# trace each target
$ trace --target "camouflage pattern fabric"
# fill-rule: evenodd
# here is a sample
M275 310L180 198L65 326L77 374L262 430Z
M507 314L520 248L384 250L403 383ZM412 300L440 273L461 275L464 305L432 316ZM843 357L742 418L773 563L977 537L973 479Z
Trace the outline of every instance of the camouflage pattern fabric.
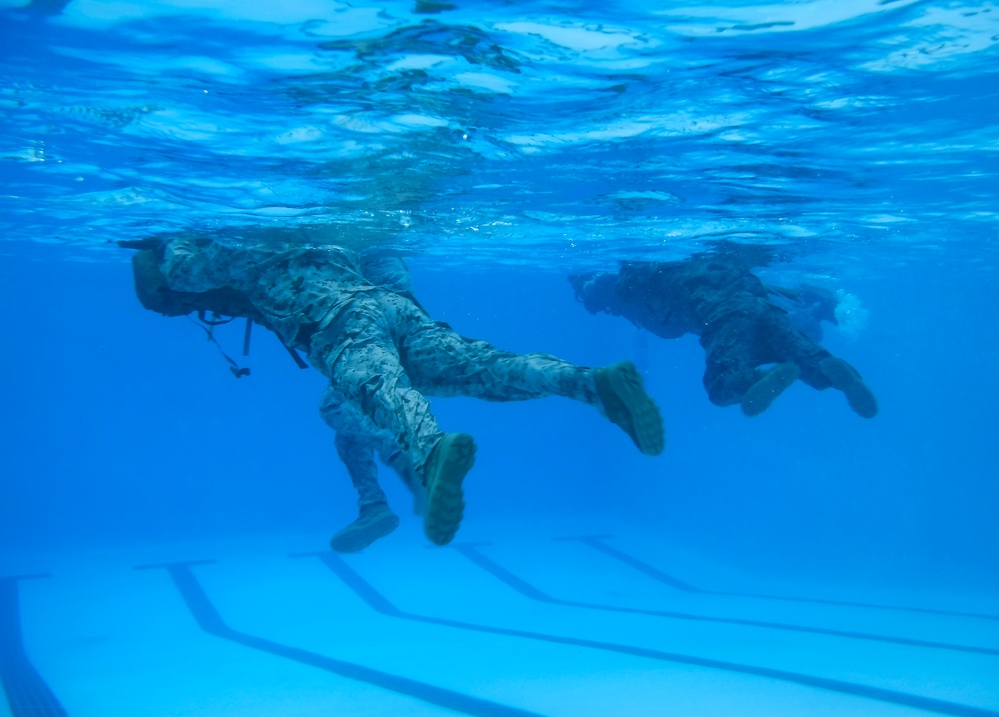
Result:
M706 352L706 369L703 380L711 402L723 406L739 403L748 389L762 377L762 372L756 367L767 364L791 362L801 369L798 378L810 386L820 390L828 388L831 384L819 367L820 361L832 355L793 326L787 313L763 299L743 297L738 308L727 311L719 319L705 327L700 336L700 342Z
M377 467L374 458L377 453L383 464L393 469L414 496L415 512L419 514L425 501L425 491L408 458L385 437L380 441L375 437L352 432L343 429L336 434L335 445L339 456L350 476L358 497L358 507L363 510L364 506L388 501L378 482ZM406 263L399 257L386 255L379 251L371 251L360 255L360 265L364 278L373 284L396 293L412 295L413 287ZM355 422L359 427L365 423L359 415Z
M387 440L378 441L375 437L341 431L336 433L336 448L339 456L350 476L358 497L357 501L359 509L363 510L364 506L388 501L378 482L376 465L374 457L377 453L383 464L393 469L414 496L415 513L421 514L426 494L408 458ZM412 294L412 284L408 269L402 259L373 251L360 256L360 264L364 277L373 284L397 293ZM364 421L357 421L360 426Z
M358 457L357 448L369 453L352 475L364 475L375 447L385 455L403 454L405 467L420 476L430 453L443 434L425 396L472 396L497 402L559 395L597 406L599 402L591 371L544 354L517 355L499 350L488 343L461 337L446 325L432 321L408 295L376 285L365 276L360 256L346 248L282 243L225 244L204 238L177 238L164 245L161 269L171 290L197 293L225 287L242 293L287 345L307 351L309 362L330 380L319 407L323 419L341 435L347 456ZM394 286L404 278L396 269L382 267ZM380 493L376 482L373 490L368 482L359 487L370 497Z
M637 325L665 338L675 338L687 333L698 335L706 353L706 369L703 380L711 401L720 407L739 403L746 392L763 374L757 367L765 364L791 362L800 367L800 380L817 389L827 389L831 384L819 367L820 361L832 355L794 326L787 312L771 301L768 289L743 263L719 256L697 255L684 261L663 263L646 262L625 263L619 273L570 278L578 297L591 312L602 311L627 318Z
M378 482L375 455L377 454L383 464L393 469L413 495L417 514L425 500L425 494L419 478L415 473L411 463L407 457L393 446L374 437L341 430L336 433L335 445L339 457L347 470L358 496L357 501L359 508L376 503L386 503L387 499Z
M353 299L330 325L313 338L309 361L331 379L320 406L324 420L338 431L348 431L378 438L382 446L387 442L405 452L421 476L427 457L443 434L432 413L426 396L465 396L494 401L527 400L556 394L597 406L599 402L591 371L545 354L517 355L499 350L487 342L464 338L442 323L434 322L408 298L381 289Z
M288 346L306 351L312 334L330 322L355 295L377 289L363 275L358 254L342 247L274 242L248 244L224 243L200 237L170 239L163 248L162 271L170 289L182 292L202 292L226 288L240 292L264 318L268 327L277 333Z

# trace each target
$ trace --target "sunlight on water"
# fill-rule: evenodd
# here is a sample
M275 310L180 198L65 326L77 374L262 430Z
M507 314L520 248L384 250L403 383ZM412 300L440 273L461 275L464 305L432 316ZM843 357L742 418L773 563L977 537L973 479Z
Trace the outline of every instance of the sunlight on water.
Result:
M55 232L59 241L88 245L161 231L253 223L328 225L332 236L397 244L444 257L458 241L475 257L510 263L527 247L551 258L585 265L659 250L663 256L692 251L704 240L726 237L749 242L816 240L844 245L880 243L935 244L944 232L976 241L989 236L995 215L988 196L996 181L996 144L984 119L997 107L984 74L999 28L992 6L906 2L714 3L647 11L576 3L574 12L541 3L459 6L395 2L366 7L343 3L115 3L81 0L70 3L8 3L5 31L19 41L6 44L0 101L8 112L8 130L0 141L7 192L7 240L29 240Z

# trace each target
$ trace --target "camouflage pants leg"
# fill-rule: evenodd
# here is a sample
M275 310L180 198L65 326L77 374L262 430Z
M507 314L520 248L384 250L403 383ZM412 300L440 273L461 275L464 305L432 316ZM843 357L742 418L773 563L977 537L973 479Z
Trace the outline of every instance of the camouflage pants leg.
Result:
M740 402L747 391L763 375L756 367L759 363L756 359L750 341L755 332L755 328L752 322L744 320L727 321L722 325L702 334L700 341L706 352L706 365L703 382L710 401L717 406L729 406Z
M599 404L591 371L544 354L518 355L498 350L487 342L463 338L444 324L434 322L410 300L390 292L369 292L355 298L329 327L313 338L309 360L331 379L320 408L325 420L338 431L359 433L391 442L408 457L410 466L419 474L442 433L423 393L439 396L469 396L495 401L523 400L552 395L564 396L593 405Z
M381 462L395 472L413 496L413 512L417 515L423 515L426 501L426 491L422 483L421 477L417 474L409 457L395 446L385 443L378 451Z
M829 388L831 384L828 378L821 369L820 365L823 360L833 355L812 339L789 324L781 326L781 340L783 348L783 354L798 364L801 370L799 379L814 389L821 390Z
M787 312L767 301L764 309L760 310L760 320L766 340L767 351L764 356L766 361L775 363L788 362L794 363L800 368L799 380L816 389L823 390L830 387L830 382L820 368L821 362L832 355L818 343L796 327Z
M390 315L383 308L375 291L353 299L334 321L312 340L309 358L331 380L322 397L320 412L326 422L338 432L366 436L389 455L399 450L407 456L411 465L420 472L430 453L443 434L432 413L427 399L411 386L399 356Z
M377 480L377 468L375 460L376 443L372 437L359 434L340 431L336 435L335 444L337 452L347 471L358 494L358 505L360 509L367 505L388 502Z
M700 341L706 352L706 367L704 383L711 401L717 405L724 406L740 402L746 391L763 375L758 367L767 364L791 362L799 367L801 380L816 388L826 388L829 384L818 368L819 362L831 354L793 327L786 312L765 300L752 297L717 320L702 332Z
M463 396L498 402L526 400L551 396L561 396L599 407L599 400L591 370L543 353L516 354L498 349L489 342L463 337L443 323L433 321L411 304L402 306L400 297L393 298L400 354L412 385L427 395L444 397Z
M387 498L378 481L378 469L374 458L376 453L383 464L394 471L413 495L415 514L422 514L422 507L425 501L425 490L408 457L392 445L387 445L385 441L379 441L371 436L340 431L336 433L335 444L338 455L346 469L358 496L357 502L360 509L367 505L387 502Z

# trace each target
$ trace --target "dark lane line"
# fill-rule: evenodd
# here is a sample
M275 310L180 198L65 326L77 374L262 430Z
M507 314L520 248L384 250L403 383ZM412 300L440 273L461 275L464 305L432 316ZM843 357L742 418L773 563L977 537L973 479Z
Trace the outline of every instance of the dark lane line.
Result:
M139 566L135 569L164 569L168 572L189 610L202 630L217 637L257 650L275 655L361 682L475 717L543 717L539 714L492 702L406 678L275 642L236 630L227 625L194 575L190 566L208 564L215 561L187 561L162 564Z
M900 637L878 635L860 632L739 618L708 616L680 612L613 606L556 598L535 587L481 553L476 547L487 543L464 543L451 546L465 557L524 596L537 601L563 606L691 621L731 624L752 627L896 644L914 647L948 650L986 655L999 656L999 650L988 648Z
M680 580L662 571L647 563L605 543L604 540L614 537L607 535L579 536L553 538L557 541L577 541L603 553L658 581L684 591L713 595L754 598L796 602L908 612L999 621L999 615L995 615L938 609L900 606L816 598L785 596L778 595L711 590L700 588Z
M342 559L331 552L295 554L291 557L316 557L324 563L347 585L374 610L385 615L402 619L458 629L599 650L663 661L762 677L805 686L958 717L999 717L999 712L907 693L783 670L719 660L601 641L561 636L516 629L502 628L410 613L401 610L366 581Z
M31 663L24 648L22 631L18 582L25 579L44 578L49 575L31 575L0 577L0 680L13 717L67 717L67 713L52 690Z

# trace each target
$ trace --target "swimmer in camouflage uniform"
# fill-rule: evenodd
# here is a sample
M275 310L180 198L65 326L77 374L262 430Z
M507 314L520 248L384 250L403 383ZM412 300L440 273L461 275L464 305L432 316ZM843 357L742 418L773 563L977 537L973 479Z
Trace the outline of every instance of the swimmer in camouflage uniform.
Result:
M375 449L406 480L411 475L426 492L424 531L433 544L448 544L458 530L464 509L462 482L474 463L475 444L470 434L442 432L425 396L471 396L493 401L523 400L558 395L588 403L627 432L642 453L657 456L664 448L664 434L659 410L645 392L638 371L628 361L595 370L576 366L546 354L517 355L497 349L485 341L463 338L444 324L431 320L406 288L379 285L366 276L359 254L340 246L272 241L222 241L198 235L122 244L140 250L133 258L137 295L146 308L174 317L197 310L250 318L276 333L288 348L305 352L311 365L330 379L319 407L324 421L337 431L339 454L355 459L352 479L370 489ZM370 543L371 530L349 530L345 549L356 550ZM369 492L357 523L365 523L365 506L385 502L379 491ZM380 518L384 535L395 527L390 510Z
M625 317L638 326L664 338L677 338L688 333L698 335L706 353L706 369L703 380L711 402L722 407L738 403L746 415L754 416L764 412L779 395L798 379L818 390L833 388L843 391L852 410L862 417L873 418L878 410L876 399L857 371L845 361L832 355L794 323L788 312L776 304L769 288L750 270L761 263L760 252L730 248L726 251L696 254L681 262L625 262L618 273L596 273L569 277L577 297L591 313L603 312ZM815 287L808 287L809 294L794 297L813 311L814 326L808 332L815 336L819 319L834 320L830 296L817 295ZM788 299L787 290L778 290L777 300ZM758 367L773 364L766 372Z

